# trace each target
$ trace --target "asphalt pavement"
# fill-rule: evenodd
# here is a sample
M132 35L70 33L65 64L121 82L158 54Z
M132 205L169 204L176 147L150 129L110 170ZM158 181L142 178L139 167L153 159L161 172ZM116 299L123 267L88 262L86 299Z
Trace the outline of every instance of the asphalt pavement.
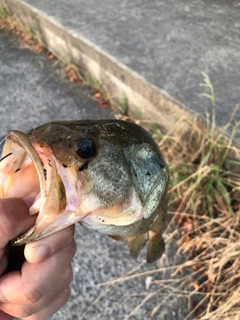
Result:
M195 114L205 115L206 109L211 112L211 101L200 94L210 91L198 85L204 81L201 72L205 72L209 76L215 91L217 111L216 122L218 127L223 126L228 121L233 110L240 101L239 87L240 79L239 69L240 53L240 25L239 21L240 5L239 0L171 0L167 1L161 0L137 0L129 1L107 0L99 4L99 0L58 0L54 1L42 0L4 0L14 14L26 25L30 25L40 38L53 50L60 51L69 56L78 64L96 77L109 88L111 95L121 98L124 94L128 99L130 107L140 119L155 121L167 126L181 114L180 110L185 109ZM240 109L235 116L236 120L240 121Z
M27 130L42 124L53 120L64 119L69 120L94 118L96 119L112 117L111 111L106 109L99 108L98 104L94 99L94 93L83 87L69 82L66 78L61 68L57 67L55 60L48 60L46 55L42 54L38 54L30 50L24 43L20 43L13 35L1 30L0 53L0 95L1 99L0 110L1 114L0 123L0 134L2 135L11 129Z
M51 320L124 320L149 294L154 295L128 318L132 320L140 320L149 318L152 310L162 300L163 305L152 319L178 320L183 318L187 311L186 301L181 296L169 295L170 289L160 289L158 285L153 283L148 289L147 282L162 278L162 273L158 272L159 262L149 265L143 262L146 252L142 252L137 261L130 257L126 244L85 229L77 224L76 233L77 253L73 261L74 279L71 286L72 290L71 298L65 307L53 316ZM7 31L0 30L0 109L1 113L0 122L0 134L5 135L9 129L26 130L49 121L57 120L113 118L111 110L100 108L98 104L94 99L92 91L82 86L71 83L66 79L62 70L54 61L48 60L46 54L35 52L19 41L17 37ZM116 279L131 271L134 267L138 269L131 273L148 272L145 274L111 286L99 286L104 282ZM152 293L157 291L156 296Z

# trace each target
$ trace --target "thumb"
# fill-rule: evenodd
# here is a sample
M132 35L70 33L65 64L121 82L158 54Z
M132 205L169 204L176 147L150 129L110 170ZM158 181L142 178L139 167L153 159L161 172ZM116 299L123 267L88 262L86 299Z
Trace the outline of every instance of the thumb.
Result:
M1 198L0 201L0 250L4 249L10 240L14 239L16 237L20 234L25 232L33 226L36 218L29 215L29 211L27 206L22 199L18 198Z

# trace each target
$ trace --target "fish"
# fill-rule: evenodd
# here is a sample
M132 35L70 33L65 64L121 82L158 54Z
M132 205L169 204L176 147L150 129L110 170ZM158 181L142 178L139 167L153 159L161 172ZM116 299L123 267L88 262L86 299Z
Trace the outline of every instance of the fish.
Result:
M22 245L35 241L78 222L87 229L96 231L111 237L116 240L126 241L131 255L137 258L143 246L148 242L146 261L150 263L161 257L165 248L162 233L167 210L167 193L169 177L169 171L168 166L161 153L157 144L149 133L142 127L134 123L121 120L80 120L78 121L55 121L44 124L27 132L12 130L6 136L0 159L0 198L7 197L20 197L28 206L30 215L37 215L35 225L29 230L11 241L11 245Z

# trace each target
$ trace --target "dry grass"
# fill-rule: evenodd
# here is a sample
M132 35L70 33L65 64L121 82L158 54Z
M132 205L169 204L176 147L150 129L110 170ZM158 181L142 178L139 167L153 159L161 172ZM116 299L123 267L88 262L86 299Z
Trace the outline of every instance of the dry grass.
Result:
M167 161L170 165L171 179L169 194L169 209L173 216L167 228L166 233L168 235L167 246L170 244L176 228L180 235L178 254L187 254L188 257L186 261L177 265L168 284L171 287L175 287L179 295L184 294L188 298L189 313L186 319L240 319L240 222L240 162L236 159L240 159L240 151L233 143L234 137L238 130L240 124L234 122L234 115L238 108L237 106L229 121L223 129L223 133L215 132L215 119L216 111L214 90L207 75L203 73L204 81L203 86L210 90L210 94L203 94L211 99L212 105L211 115L207 113L207 126L203 126L196 118L190 130L188 125L184 126L184 119L179 120L173 131L162 137L160 131L152 128L156 138L161 138L159 145ZM231 136L228 140L224 133L231 128ZM159 310L163 302L155 307ZM178 280L176 288L176 275ZM162 279L158 285L162 285Z
M199 315L195 318L204 319L240 319L240 303L239 299L240 287L240 240L239 225L240 211L228 218L205 219L205 221L198 221L188 241L184 241L180 247L179 251L187 252L191 251L193 257L176 268L175 273L183 273L185 268L192 269L189 274L190 278L194 272L194 278L196 278L196 274L199 276L197 280L192 278L193 281L189 283L189 288L191 285L193 289L189 295L189 306L190 312L189 317L192 315ZM194 300L190 299L197 294L201 294L201 298L198 304L194 304Z

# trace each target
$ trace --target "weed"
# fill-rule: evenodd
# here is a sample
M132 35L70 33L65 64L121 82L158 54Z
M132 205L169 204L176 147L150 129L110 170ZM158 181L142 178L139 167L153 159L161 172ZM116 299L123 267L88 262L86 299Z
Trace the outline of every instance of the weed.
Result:
M116 106L115 105L108 92L98 79L94 76L92 75L90 75L86 78L88 79L87 82L91 88L95 91L95 99L99 101L100 106L104 107L108 107L111 106L112 108Z
M129 110L129 106L128 99L124 94L121 102L120 100L119 107L119 109L122 114L126 116L128 116Z
M174 210L174 223L178 224L182 238L179 252L189 253L190 255L186 262L177 265L175 274L187 275L179 278L178 293L183 295L182 286L189 292L186 296L189 300L189 315L184 319L190 319L194 317L213 320L220 319L240 318L240 305L237 297L240 292L240 279L239 274L240 268L239 249L240 237L239 233L240 203L239 191L240 187L240 170L239 151L233 144L234 137L239 128L239 123L233 123L233 115L225 126L223 132L218 132L215 127L216 115L216 106L214 89L208 76L203 72L204 83L199 84L210 92L201 94L211 100L211 112L206 111L206 126L193 125L191 132L187 131L188 141L187 146L180 137L186 135L180 123L175 130L175 139L163 138L164 142L160 142L164 152L165 157L169 159L172 180L169 191L170 199L170 209ZM188 232L184 231L185 226L182 222L183 216L188 217ZM230 126L233 132L228 140L224 134ZM228 171L229 164L235 165L235 171ZM233 152L237 159L230 159ZM170 283L174 284L173 278ZM233 197L235 191L237 196Z
M102 87L100 83L96 77L92 75L88 77L88 82L91 87L92 88L97 92L101 91Z
M53 64L53 66L59 65L60 63L61 62L69 80L69 81L77 83L82 83L83 81L83 77L80 73L79 68L70 60L71 59L62 53L63 52L56 51L55 53L59 60L56 60Z
M102 101L108 102L110 101L110 97L109 99L107 92L103 86L100 82L95 76L91 75L88 78L88 82L91 88L97 93L99 97Z
M3 19L7 18L8 14L8 11L6 7L2 6L0 6L0 18Z
M36 41L35 40L37 39L36 35L34 31L31 27L27 27L25 31L26 31L26 34L29 39L30 40Z
M174 128L174 135L172 132L162 137L159 128L155 127L155 133L152 135L156 138L163 138L160 142L165 157L170 164L171 180L169 193L170 197L170 208L178 212L186 212L190 214L206 215L212 218L224 213L226 217L233 213L231 198L231 190L238 187L240 183L238 176L232 172L231 175L235 177L230 180L230 173L226 169L229 155L232 150L234 133L229 141L223 134L216 131L215 124L216 109L214 89L208 76L203 73L204 81L203 86L211 91L203 95L211 100L212 108L212 114L206 111L207 119L207 124L199 127L197 122L194 123L192 129L184 129L183 118ZM237 128L240 124L236 124L233 131L236 132Z

